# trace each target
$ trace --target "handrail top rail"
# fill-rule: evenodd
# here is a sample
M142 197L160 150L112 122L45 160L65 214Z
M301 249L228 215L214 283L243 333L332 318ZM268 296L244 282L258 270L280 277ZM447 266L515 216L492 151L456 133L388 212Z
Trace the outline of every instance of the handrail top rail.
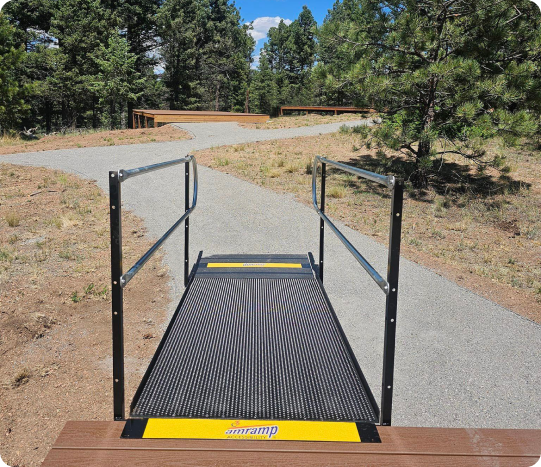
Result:
M193 167L193 190L192 205L181 217L126 273L120 277L120 282L121 288L125 288L131 280L141 269L163 244L181 224L184 220L188 219L197 206L198 194L198 169L196 159L192 154L184 158L167 162L152 165L127 171L119 171L119 180L120 182L121 173L128 174L127 178L168 167L184 163L191 163Z
M389 175L383 175L372 172L354 167L338 162L334 161L318 155L315 155L316 159L323 163L329 164L349 173L356 175L383 185L392 190L395 186L396 180L395 176Z
M192 155L189 155L183 158L150 165L132 169L127 170L123 169L118 171L119 180L123 182L129 179L140 175L183 163L190 162L196 158Z
M353 245L325 214L318 204L316 190L317 192L316 184L318 163L334 165L342 169L380 183L384 184L383 179L393 180L391 189L394 189L395 177L387 177L377 174L347 166L325 158L320 156L315 156L312 172L312 197L313 205L318 215L340 240L357 261L365 270L369 275L378 285L387 297L390 293L389 283L379 273ZM372 175L378 177L373 179Z

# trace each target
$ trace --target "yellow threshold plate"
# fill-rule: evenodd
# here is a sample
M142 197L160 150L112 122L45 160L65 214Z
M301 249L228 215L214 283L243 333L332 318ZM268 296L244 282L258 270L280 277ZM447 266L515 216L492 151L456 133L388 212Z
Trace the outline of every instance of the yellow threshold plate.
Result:
M149 419L143 435L143 439L220 439L259 440L308 441L361 442L359 432L355 423L349 422L286 421L242 420L191 419Z
M206 268L291 268L302 268L302 264L290 263L208 263Z

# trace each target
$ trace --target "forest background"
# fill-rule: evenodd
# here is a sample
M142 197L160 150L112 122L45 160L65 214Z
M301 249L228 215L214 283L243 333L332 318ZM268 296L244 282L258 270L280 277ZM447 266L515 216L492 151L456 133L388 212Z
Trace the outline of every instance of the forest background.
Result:
M541 24L538 6L528 0L383 0L336 0L319 26L308 7L304 6L297 19L270 29L256 68L253 63L254 40L235 3L227 0L12 0L5 5L0 16L0 132L34 128L40 133L79 128L129 128L133 108L212 110L277 114L280 105L339 105L375 108L383 117L383 123L369 135L377 144L398 151L414 161L411 183L423 187L437 155L457 152L482 166L490 165L506 172L506 162L497 157L486 160L485 141L497 137L510 146L525 138L538 143L541 132Z

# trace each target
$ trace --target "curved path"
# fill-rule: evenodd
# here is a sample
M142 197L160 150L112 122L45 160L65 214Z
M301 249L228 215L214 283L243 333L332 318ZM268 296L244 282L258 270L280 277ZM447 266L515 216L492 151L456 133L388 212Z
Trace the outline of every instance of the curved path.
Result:
M393 424L416 426L522 428L541 428L541 327L469 291L414 263L403 259L399 300ZM202 167L200 171L200 201L191 223L192 261L200 249L206 254L235 253L300 253L318 250L318 219L314 211L295 201L291 195L278 194L223 173ZM311 135L336 131L342 123L286 130L244 130L233 124L179 124L194 135L194 140L153 144L54 151L0 157L0 161L56 168L96 180L104 190L108 189L108 170L136 167L180 157L193 150L228 144ZM329 232L326 245L326 287L361 366L378 400L380 391L384 305L384 296L335 237ZM143 178L128 182L123 187L124 205L144 219L151 235L158 237L174 222L183 208L182 168L148 174ZM344 226L343 231L378 270L385 270L387 248ZM181 295L183 238L180 231L166 245L166 259L175 278L172 282L174 301Z

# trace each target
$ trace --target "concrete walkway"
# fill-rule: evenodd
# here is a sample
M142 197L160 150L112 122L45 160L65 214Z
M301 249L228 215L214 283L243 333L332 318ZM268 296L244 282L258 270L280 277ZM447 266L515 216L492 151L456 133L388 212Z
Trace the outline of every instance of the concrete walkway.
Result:
M541 327L443 278L432 271L403 259L400 286L394 410L394 425L457 427L541 428ZM301 253L318 250L318 218L314 211L295 201L292 196L278 194L223 173L201 167L199 204L191 223L192 261L200 249L207 255L225 253ZM55 151L0 157L0 161L56 168L94 179L107 191L108 170L131 168L181 157L193 150L228 144L311 135L336 131L341 124L325 125L288 130L242 130L235 124L179 124L194 135L194 140L168 143ZM384 306L384 295L330 232L327 236L326 288L361 366L378 400L380 392ZM158 238L177 219L183 208L182 168L153 173L126 183L123 187L124 206L144 219L151 235ZM345 234L379 271L385 271L387 248L344 226ZM174 277L172 288L175 301L181 295L183 237L180 231L166 245L166 258Z

